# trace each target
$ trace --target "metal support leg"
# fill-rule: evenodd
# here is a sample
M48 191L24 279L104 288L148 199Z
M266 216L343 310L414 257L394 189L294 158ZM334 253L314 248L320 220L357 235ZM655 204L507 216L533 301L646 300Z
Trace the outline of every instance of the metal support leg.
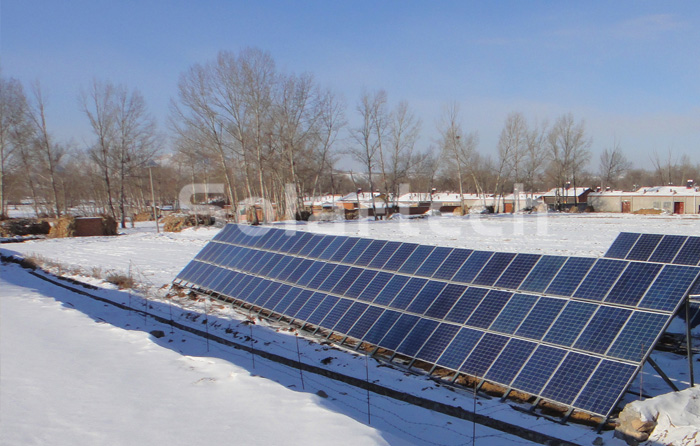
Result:
M691 318L690 314L691 310L690 305L690 299L686 298L685 306L686 316L686 342L687 354L689 373L689 377L690 387L694 387L694 380L693 357L692 347L691 324Z
M680 391L677 387L663 371L655 362L651 357L650 355L647 360L647 361L661 377L672 389L674 391Z

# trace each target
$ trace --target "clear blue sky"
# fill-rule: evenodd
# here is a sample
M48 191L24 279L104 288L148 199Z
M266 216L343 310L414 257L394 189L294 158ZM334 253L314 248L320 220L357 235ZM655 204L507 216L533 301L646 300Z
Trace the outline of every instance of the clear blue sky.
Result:
M436 123L443 105L453 101L460 103L465 128L479 132L481 153L493 151L507 113L520 110L530 120L552 120L566 111L585 121L596 153L612 144L615 137L638 166L649 167L649 156L654 150L665 153L670 149L700 162L700 2L620 1L611 2L471 1L224 1L67 1L0 0L0 65L4 76L16 77L27 85L38 78L49 98L49 126L57 137L83 147L90 138L86 120L79 110L77 95L94 77L140 89L160 124L165 124L170 98L175 96L178 76L192 64L210 61L221 49L235 52L250 45L270 52L282 72L312 72L320 84L331 87L347 100L350 119L362 89L386 89L392 103L407 100L423 121L423 147L436 139Z

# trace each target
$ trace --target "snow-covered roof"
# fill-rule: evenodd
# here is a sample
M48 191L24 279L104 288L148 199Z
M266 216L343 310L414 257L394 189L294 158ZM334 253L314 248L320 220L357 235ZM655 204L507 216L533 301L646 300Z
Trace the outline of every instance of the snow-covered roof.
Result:
M543 197L554 197L558 195L561 196L580 196L587 192L591 190L591 189L587 187L583 187L569 188L560 187L556 188L553 188L541 195Z
M365 201L372 201L372 195L376 198L382 194L378 192L371 193L367 192L361 192L359 195L355 192L353 192L341 197L338 201L351 202L356 202L359 200L360 202Z
M684 186L656 186L654 187L645 187L641 188L636 191L626 191L616 190L593 192L589 195L596 197L622 197L645 196L700 196L700 189L696 187L694 188L688 188Z

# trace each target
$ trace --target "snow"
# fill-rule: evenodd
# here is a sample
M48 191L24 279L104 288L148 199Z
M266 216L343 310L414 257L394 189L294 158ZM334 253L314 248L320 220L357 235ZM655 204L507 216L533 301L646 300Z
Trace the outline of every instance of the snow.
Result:
M471 444L472 423L372 394L372 423L367 425L366 392L316 375L304 374L305 389L301 389L299 371L257 358L253 367L250 354L212 343L208 348L202 339L122 310L96 303L32 277L17 266L7 265L0 272L0 444L231 444L291 443L388 444ZM421 376L415 376L371 362L368 369L364 357L304 339L298 352L295 335L263 322L248 328L239 324L245 317L228 308L214 308L206 302L163 303L161 290L219 230L214 228L187 229L181 233L156 233L148 221L126 230L122 236L35 240L3 246L3 254L34 256L62 263L51 270L100 286L96 294L117 302L145 305L137 294L131 295L89 275L97 271L133 272L149 296L149 312L167 317L170 310L177 321L203 329L197 312L209 312L207 329L223 337L241 339L249 333L257 346L286 357L316 364L331 356L330 370L363 379L369 369L372 382L471 409L474 400L468 392L455 392ZM478 249L565 255L602 256L620 231L700 235L700 218L689 216L643 216L616 214L534 214L526 215L446 216L407 220L288 224L294 229ZM598 435L589 427L574 425L563 426L512 410L509 403L479 398L476 412L579 444L591 444ZM656 352L654 359L682 389L688 386L687 358ZM668 387L648 365L630 390L657 396L668 392ZM528 444L525 440L477 425L477 444ZM675 428L660 421L655 438L671 438ZM675 420L679 407L658 405L659 411ZM623 445L608 432L601 435L606 445ZM167 332L159 341L147 333L156 328ZM329 398L317 397L318 389L327 393ZM639 399L630 393L624 401Z
M634 402L630 404L634 410L641 414L641 421L656 421L657 425L645 444L651 446L658 444L671 445L694 446L700 444L700 385L677 392L666 394L643 401Z
M145 331L125 329L93 319L88 315L50 297L59 291L35 279L18 284L4 278L6 274L17 274L12 267L3 267L1 327L2 370L0 374L0 408L2 431L0 442L4 445L92 445L101 444L124 445L159 444L180 445L203 444L272 444L284 442L290 444L320 444L332 442L339 445L390 444L377 430L323 407L316 395L291 390L271 380L251 375L246 369L226 360L202 356L205 352L195 346L196 355L180 353L180 344L159 343ZM195 343L199 340L183 338L182 342ZM274 415L274 430L269 426ZM68 302L75 297L64 296Z

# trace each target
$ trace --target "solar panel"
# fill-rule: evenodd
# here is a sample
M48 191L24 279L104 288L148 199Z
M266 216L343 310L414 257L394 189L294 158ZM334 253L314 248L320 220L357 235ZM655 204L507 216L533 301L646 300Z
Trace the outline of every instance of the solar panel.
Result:
M602 259L483 251L312 233L275 228L227 225L177 276L174 282L254 306L259 312L331 335L337 333L341 339L380 347L416 361L483 378L500 385L598 415L607 416L642 365L683 300L700 287L700 237L622 233Z
M605 257L615 258L620 259L625 259L632 248L641 235L641 234L622 232L624 233L620 233L607 252L606 251Z
M677 256L674 258L673 263L683 265L698 265L700 262L700 237L688 237L688 238L683 246L679 251Z
M659 234L642 234L629 252L625 259L630 260L647 261L656 248L663 236Z

